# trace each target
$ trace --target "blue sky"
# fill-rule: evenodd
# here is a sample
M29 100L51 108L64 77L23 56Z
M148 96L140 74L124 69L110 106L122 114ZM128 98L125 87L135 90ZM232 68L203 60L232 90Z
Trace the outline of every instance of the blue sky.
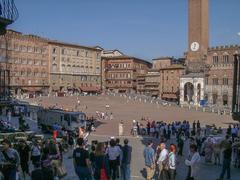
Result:
M187 4L188 0L14 0L19 11L19 19L13 24L9 28L28 34L34 34L49 38L82 45L90 46L99 45L106 49L113 49L117 48L126 54L149 60L161 56L172 56L181 57L187 49L187 13L188 8ZM209 0L210 4L209 15L209 38L209 42L210 46L236 44L240 44L240 35L236 35L240 30L240 15L239 11L240 5L240 0Z

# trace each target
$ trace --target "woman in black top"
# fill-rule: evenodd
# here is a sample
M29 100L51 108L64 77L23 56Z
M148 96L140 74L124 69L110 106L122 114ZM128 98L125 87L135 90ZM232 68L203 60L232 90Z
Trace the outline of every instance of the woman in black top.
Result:
M94 161L95 166L94 175L95 180L100 180L101 174L101 169L105 169L106 174L109 180L110 175L109 164L109 162L107 156L105 154L105 150L104 143L98 143L96 149Z

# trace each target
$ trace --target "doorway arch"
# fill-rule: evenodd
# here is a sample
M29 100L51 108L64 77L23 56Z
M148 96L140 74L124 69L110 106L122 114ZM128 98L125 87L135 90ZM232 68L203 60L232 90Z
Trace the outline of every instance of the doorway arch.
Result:
M194 86L191 82L187 82L186 84L185 82L184 89L184 101L189 103L193 101L194 91Z

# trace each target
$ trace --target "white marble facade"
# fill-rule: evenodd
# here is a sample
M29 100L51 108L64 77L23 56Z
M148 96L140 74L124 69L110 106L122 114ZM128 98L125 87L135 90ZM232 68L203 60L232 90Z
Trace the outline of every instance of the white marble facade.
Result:
M200 100L203 100L204 98L204 77L199 74L195 75L187 74L189 75L184 75L184 76L180 78L180 103L181 105L188 104L200 105Z

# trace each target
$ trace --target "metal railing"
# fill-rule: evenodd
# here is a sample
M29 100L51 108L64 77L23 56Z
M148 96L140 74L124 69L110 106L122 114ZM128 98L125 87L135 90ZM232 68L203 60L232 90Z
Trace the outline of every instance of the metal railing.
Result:
M9 22L9 24L10 24L15 21L18 17L19 16L18 11L15 5L14 0L0 0L0 18Z

